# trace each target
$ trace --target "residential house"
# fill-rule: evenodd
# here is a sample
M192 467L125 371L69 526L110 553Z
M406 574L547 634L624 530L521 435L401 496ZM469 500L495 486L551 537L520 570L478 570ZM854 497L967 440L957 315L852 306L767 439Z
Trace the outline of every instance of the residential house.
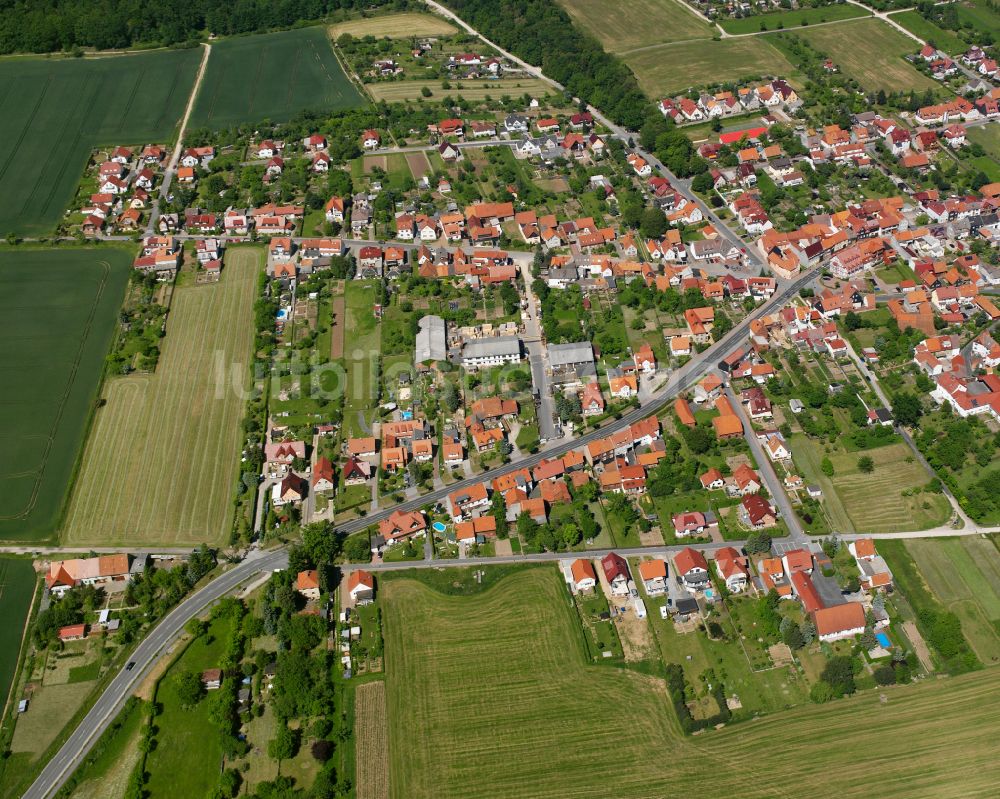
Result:
M315 600L319 600L321 591L319 574L317 570L312 569L298 572L296 579L296 591L308 599Z

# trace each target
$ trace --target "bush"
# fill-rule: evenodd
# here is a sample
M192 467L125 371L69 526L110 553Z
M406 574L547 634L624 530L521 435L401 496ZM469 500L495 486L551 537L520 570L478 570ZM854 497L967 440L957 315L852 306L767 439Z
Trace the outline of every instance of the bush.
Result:
M892 685L896 683L897 679L896 671L891 665L884 665L875 669L873 673L876 683L881 686Z

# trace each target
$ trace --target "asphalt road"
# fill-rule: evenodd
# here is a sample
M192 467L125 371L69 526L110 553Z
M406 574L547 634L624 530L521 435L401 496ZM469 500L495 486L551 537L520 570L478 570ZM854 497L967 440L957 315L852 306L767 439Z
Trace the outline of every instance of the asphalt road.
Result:
M255 550L243 562L221 575L177 605L136 648L131 657L135 665L131 670L122 669L114 678L85 717L31 786L23 795L23 799L43 799L55 793L78 765L100 735L115 718L127 699L136 689L149 670L159 659L168 645L175 641L189 619L197 615L226 594L258 573L286 567L288 554L282 550L266 552Z

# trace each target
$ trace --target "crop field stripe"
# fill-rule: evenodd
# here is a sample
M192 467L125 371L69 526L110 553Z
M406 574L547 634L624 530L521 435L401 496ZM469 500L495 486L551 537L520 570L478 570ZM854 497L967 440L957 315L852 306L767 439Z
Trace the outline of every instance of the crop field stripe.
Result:
M82 89L77 93L72 111L68 117L72 119L76 117L92 83L92 78L88 75L85 79ZM28 206L39 189L46 174L47 163L42 165L35 183L30 194L26 198L22 206L19 216L23 216ZM71 136L74 148L80 140L80 130L65 124L58 133L58 141L60 146L67 136ZM46 180L49 190L46 202L42 210L46 209L59 183L58 180ZM69 164L69 158L62 160L57 178L62 176ZM94 97L89 97L85 107L92 107ZM54 150L65 149L68 153L71 149L58 146Z
M158 368L152 376L115 378L108 383L107 400L88 447L66 526L67 540L133 542L136 538L153 543L195 543L221 540L232 516L230 497L237 469L243 400L226 384L221 395L216 395L216 379L228 379L231 362L237 364L240 389L247 384L253 297L259 251L238 249L229 254L221 281L210 285L186 285L176 291ZM120 492L101 490L108 485L123 486ZM227 371L217 375L220 363Z
M385 682L378 681L359 685L355 692L356 766L357 788L357 799L389 799L389 749L386 710Z
M101 264L105 270L85 325L80 335L80 341L76 356L71 362L64 390L57 405L57 410L43 448L40 465L37 470L37 478L33 486L28 504L22 512L12 516L0 516L0 520L23 519L30 515L36 504L39 490L54 440L74 384L96 311L100 303L111 267L108 262L102 260Z
M0 169L0 179L2 179L18 151L42 104L53 79L51 74L44 85L44 87L23 126L21 132L13 144L8 146L7 151L8 155Z

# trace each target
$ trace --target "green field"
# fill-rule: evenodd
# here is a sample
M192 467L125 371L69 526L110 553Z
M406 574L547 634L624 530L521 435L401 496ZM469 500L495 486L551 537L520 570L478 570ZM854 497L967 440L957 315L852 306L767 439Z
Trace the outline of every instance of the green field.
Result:
M946 607L961 619L963 631L976 654L984 664L994 665L1000 662L1000 553L991 539L980 537L963 537L947 539L914 539L906 542L906 546L928 585Z
M144 766L149 776L145 794L151 797L191 797L205 794L205 787L216 782L222 758L222 744L218 724L210 718L211 700L205 696L194 707L186 708L181 705L174 688L175 682L184 671L202 671L220 666L235 623L231 614L225 614L211 622L208 632L190 643L157 686L155 702L162 706L162 712L155 717L157 746L148 755Z
M879 20L870 18L833 25L808 28L798 28L788 33L804 38L817 50L831 58L843 73L855 79L867 92L882 89L889 91L941 91L940 84L919 72L902 57L920 49L916 42Z
M551 86L541 79L526 77L492 80L466 81L453 81L449 89L443 89L441 80L418 80L384 81L366 84L365 88L375 100L391 103L413 100L425 102L434 102L446 97L461 98L468 100L482 100L487 97L498 99L505 95L520 96L526 93L536 97L541 97L551 92ZM432 92L431 98L425 98L421 92L425 88Z
M36 576L30 559L4 558L0 560L0 648L0 707L4 706L12 682L15 676L21 641L34 590Z
M0 469L0 539L30 541L49 540L56 530L95 399L129 272L130 256L123 250L108 248L100 250L7 250L0 253L0 311L7 331L0 345L0 406L4 409L0 425L0 449L7 455Z
M957 13L961 23L982 32L987 32L991 34L995 43L1000 36L1000 12L990 9L984 0L965 0L957 5Z
M631 0L627 3L610 3L603 0L558 0L578 27L598 40L607 52L622 53L646 46L686 40L709 39L715 34L714 27L687 8L678 0Z
M899 443L867 450L861 453L838 450L828 455L834 466L834 476L828 477L821 472L820 463L826 454L820 444L806 436L796 434L791 441L793 458L806 482L819 484L824 492L822 502L834 531L876 533L925 529L946 523L951 508L943 495L923 492L903 497L903 492L926 484L931 478L912 457L912 453L905 444ZM863 453L874 460L875 466L873 473L864 474L857 467L857 462Z
M740 39L728 39L720 41L689 41L641 50L624 56L625 61L635 74L642 88L650 97L657 98L707 84L741 80L746 78L767 75L791 77L795 69L784 56L763 37L748 37Z
M216 129L248 123L256 124L264 120L275 122L286 121L302 110L312 109L333 111L360 106L364 101L337 61L324 28L312 27L282 32L229 39L213 44L208 66L190 119L190 126Z
M0 234L38 235L51 231L67 208L93 148L98 145L159 143L172 144L172 135L183 114L202 52L201 48L91 59L5 59L0 62L0 139L5 143L0 163Z
M968 136L971 141L982 146L989 155L996 159L1000 159L1000 125L992 124L982 125L968 128Z
M220 543L228 535L233 511L231 501L242 438L240 427L244 401L239 392L248 385L254 292L261 263L260 249L240 248L228 252L219 284L196 285L192 282L175 290L159 365L154 374L111 378L105 385L106 404L97 413L64 526L66 542L123 545Z
M736 35L757 33L764 30L791 29L849 19L869 15L866 11L854 5L843 4L841 5L830 5L791 11L783 11L735 19L727 18L719 20L719 26L730 34Z
M858 797L870 795L876 773L880 798L920 796L983 797L994 795L998 775L992 746L1000 725L988 696L1000 687L1000 670L989 670L951 680L869 692L820 707L810 705L696 737L682 736L660 679L615 667L586 665L578 626L556 570L544 567L516 572L475 597L446 596L403 575L383 580L389 722L390 796L410 799L497 796L566 797L652 797L686 795L790 798L802 795L803 763L824 778L809 783L810 797ZM877 751L877 770L857 768Z
M969 45L961 39L952 31L946 30L925 18L918 11L905 11L900 13L890 15L892 20L920 38L933 44L936 48L954 56L964 53L968 49ZM919 45L914 41L914 51L919 51Z
M346 330L350 332L344 348L345 368L347 373L344 414L345 435L355 437L371 435L370 425L378 399L373 382L377 358L380 352L381 329L373 313L373 305L375 301L375 281L348 281L346 288Z

